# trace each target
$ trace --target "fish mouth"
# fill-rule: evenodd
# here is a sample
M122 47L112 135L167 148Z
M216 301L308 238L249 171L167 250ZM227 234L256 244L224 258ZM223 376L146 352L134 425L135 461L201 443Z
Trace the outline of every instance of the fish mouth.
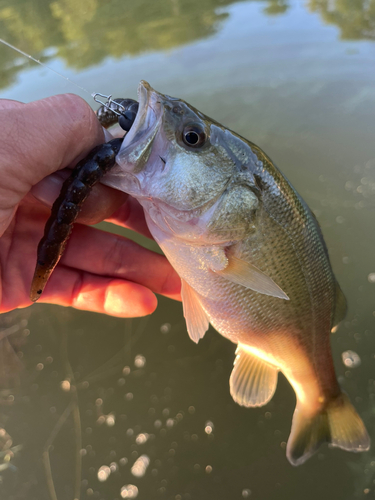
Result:
M139 84L137 92L139 104L137 113L134 121L130 129L125 136L119 152L116 157L116 166L104 176L101 182L106 185L137 197L142 193L142 186L136 174L136 172L142 162L143 158L145 152L150 149L161 124L163 115L163 96L154 90L147 82L142 80Z
M158 93L146 81L142 80L139 85L137 90L139 105L135 120L129 131L125 136L123 143L117 157L117 163L122 166L128 165L130 168L136 159L134 153L139 152L146 147L150 140L154 138L159 127L163 113L162 108L162 104Z

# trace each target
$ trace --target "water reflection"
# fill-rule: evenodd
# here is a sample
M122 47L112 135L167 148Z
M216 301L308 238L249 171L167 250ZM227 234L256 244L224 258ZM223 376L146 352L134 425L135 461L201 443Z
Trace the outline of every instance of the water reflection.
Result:
M46 498L56 499L66 492L69 498L80 498L80 494L97 497L102 490L117 498L132 498L139 491L142 498L152 498L156 492L162 495L167 491L181 492L181 483L171 486L177 474L198 476L212 473L214 460L212 445L214 439L212 422L197 414L193 406L186 407L186 397L194 380L187 381L186 372L192 364L199 367L206 363L203 358L198 361L194 347L189 341L182 321L174 322L175 312L169 310L168 315L174 326L154 317L154 327L150 329L149 318L133 322L101 317L95 322L99 331L111 331L111 343L106 335L92 339L92 329L87 321L74 311L56 308L52 316L33 314L29 325L31 334L25 349L26 380L12 399L17 408L3 414L8 426L0 429L0 492L7 496L27 490L28 498L39 498L42 491L46 491ZM176 345L182 341L189 349L179 349L180 355L175 357ZM218 355L217 347L211 355L211 363ZM225 343L224 339L216 338L218 345ZM16 435L17 443L13 443L12 434ZM145 338L153 330L153 338ZM186 395L180 389L187 386ZM180 316L180 305L176 305ZM202 391L202 398L207 399Z
M371 40L375 40L375 0L310 0L309 5L311 11L319 13L326 23L333 24L339 27L342 39L353 40L366 39Z
M22 358L22 351L19 350L25 342L29 332L27 328L28 321L24 315L19 318L20 314L15 311L6 315L0 315L0 403L5 401L5 394L19 385L20 381L20 376L23 370L23 364L20 358Z
M62 58L68 66L79 69L98 64L109 56L117 58L127 55L135 55L146 51L165 50L214 34L228 14L218 8L231 4L235 0L164 0L156 2L152 1L115 0L108 2L100 2L96 0L84 0L80 2L73 0L21 0L15 4L9 0L0 7L0 32L3 39L45 62L54 57ZM25 67L28 63L20 59L16 53L0 45L0 86L4 87L14 81L15 75Z
M2 38L46 63L59 58L69 67L79 70L100 64L109 57L117 59L127 55L132 56L147 52L164 51L212 36L220 30L229 16L226 8L236 0L161 0L156 3L150 0L137 1L129 0L112 0L104 3L97 0L86 0L79 2L72 0L18 0L16 4L10 0L3 0L0 9L0 32ZM375 40L375 0L309 0L307 4L309 11L319 13L324 22L336 25L340 30L342 39L358 40L362 39ZM0 88L9 86L24 69L34 64L7 47L0 45ZM285 14L293 4L290 0L260 0L263 14L274 16Z
M23 353L21 349L25 344L27 338L30 332L27 327L28 323L29 312L21 313L18 311L14 311L5 315L0 315L0 473L7 471L11 473L17 471L17 466L13 463L17 460L17 456L23 447L22 444L15 444L12 436L8 431L8 421L15 403L15 394L21 383L21 377L24 371L24 366L22 361Z
M45 61L55 57L62 58L68 66L77 69L82 69L99 63L109 56L117 58L127 55L135 55L146 51L165 50L213 35L219 28L221 22L227 18L228 14L220 8L232 4L235 0L162 0L156 3L150 0L140 2L118 0L102 3L97 0L86 0L79 2L72 0L20 0L16 4L8 0L3 2L0 11L0 34L5 40ZM318 12L325 22L339 26L343 39L375 39L375 0L310 0L308 6L312 12ZM14 81L16 74L29 64L7 48L0 46L0 67L1 71L0 86L5 87ZM289 0L266 0L263 12L268 15L284 14L289 8Z
M287 0L269 0L268 4L265 8L263 12L268 15L274 16L275 15L283 14L288 10L289 6L289 1Z
M119 58L128 55L132 56L149 51L163 51L207 37L217 32L229 14L221 8L232 4L236 0L163 0L156 2L145 0L141 2L130 0L114 0L103 3L96 0L86 0L79 2L72 0L20 0L15 4L9 0L5 0L0 9L0 33L5 40L19 48L46 62L59 57L70 67L79 70L98 64L109 57ZM310 11L319 13L325 22L339 26L343 39L375 39L375 0L310 0L308 4ZM26 68L30 63L9 48L0 45L0 88L8 86L15 81L17 74ZM263 0L264 5L263 13L270 16L285 14L290 6L289 0Z

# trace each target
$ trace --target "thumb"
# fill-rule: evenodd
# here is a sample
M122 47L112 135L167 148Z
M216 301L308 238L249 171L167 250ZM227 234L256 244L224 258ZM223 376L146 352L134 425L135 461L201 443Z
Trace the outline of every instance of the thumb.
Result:
M76 159L85 155L96 145L104 142L103 132L94 112L84 100L74 94L65 94L51 97L19 106L0 108L0 162L1 187L6 189L8 201L17 204L37 182L53 172L67 166ZM0 203L5 193L0 192Z
M18 103L14 101L0 101L0 228L4 230L17 205L30 190L32 186L51 173L67 166L75 160L82 158L96 145L104 142L103 130L90 106L78 96L71 94L64 94L25 104Z

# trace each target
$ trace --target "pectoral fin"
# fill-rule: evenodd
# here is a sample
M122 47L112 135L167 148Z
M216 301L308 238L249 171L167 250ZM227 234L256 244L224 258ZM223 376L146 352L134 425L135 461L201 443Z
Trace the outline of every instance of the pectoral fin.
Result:
M228 264L226 268L216 273L220 275L232 282L246 287L263 294L280 298L285 300L289 300L289 298L277 284L268 276L254 265L230 255L228 260Z
M235 402L243 406L250 407L256 407L265 405L272 397L275 391L277 384L277 369L258 357L244 350L239 345L236 351L236 357L230 379L230 392Z
M207 316L200 303L196 293L185 280L182 279L181 295L183 304L183 311L186 322L188 332L191 339L196 343L204 336L209 327L209 321Z

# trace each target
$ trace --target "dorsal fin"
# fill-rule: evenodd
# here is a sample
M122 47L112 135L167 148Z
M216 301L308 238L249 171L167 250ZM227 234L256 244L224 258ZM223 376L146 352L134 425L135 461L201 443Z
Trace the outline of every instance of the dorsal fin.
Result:
M277 384L277 369L257 356L246 351L239 345L236 351L236 356L230 380L230 392L235 402L243 406L252 407L263 406L271 399L275 391Z
M183 311L186 322L188 332L191 339L196 343L204 336L209 327L209 321L207 315L203 309L196 293L188 283L183 279L181 279L182 285L181 294L183 305Z

